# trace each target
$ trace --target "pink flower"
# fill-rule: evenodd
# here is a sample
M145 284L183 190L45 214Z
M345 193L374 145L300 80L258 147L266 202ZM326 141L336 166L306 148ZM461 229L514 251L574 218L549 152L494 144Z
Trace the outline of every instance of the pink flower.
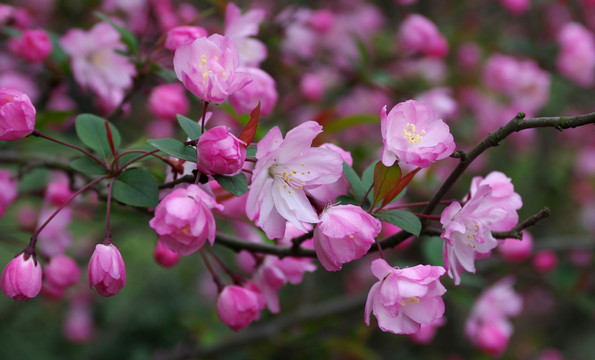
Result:
M31 30L24 30L20 38L10 38L7 45L9 50L13 53L28 61L35 63L43 62L51 52L52 44L48 35L43 29L35 29Z
M168 268L175 266L179 262L180 256L178 253L167 248L161 244L161 241L158 241L154 250L153 256L156 262L163 267Z
M218 126L208 130L202 134L197 143L197 169L207 175L221 174L220 175L232 176L241 172L246 156L246 144L228 131L227 127L223 126Z
M241 72L235 72L239 64L238 52L231 38L216 34L196 39L192 42L180 45L176 50L173 58L175 74L188 90L206 102L218 104L222 103L229 95L247 85L251 80L250 76Z
M452 118L457 110L457 101L453 98L451 88L438 87L417 95L416 100L422 103L424 103L432 107L436 111L437 117L444 118Z
M435 24L425 17L417 14L411 14L405 19L398 30L397 36L399 44L405 53L417 53L437 57L444 57L448 52L448 44L445 38L439 31Z
M30 134L34 129L36 111L28 96L22 92L18 90L7 88L0 88L0 141L11 141L20 139Z
M68 179L57 179L52 181L47 185L46 190L45 197L49 203L55 206L60 206L73 195L73 192L71 191Z
M307 100L314 101L319 101L323 98L325 91L325 85L324 81L320 75L315 73L311 73L303 75L301 79L299 88L301 93Z
M88 269L89 286L91 289L94 285L99 294L106 297L116 295L121 289L125 287L126 279L126 271L124 262L120 253L116 247L112 244L107 245L103 244L97 244L95 250L90 259Z
M56 255L50 259L49 263L45 266L44 277L45 281L50 283L52 286L63 289L75 285L78 281L80 277L80 270L76 262L66 255Z
M373 243L375 238L380 232L382 227L380 221L375 218L366 212L360 207L352 205L335 205L326 208L320 215L320 221L314 229L313 235L314 245L318 259L326 270L331 271L336 271L341 269L343 264L358 259L367 253Z
M247 283L244 287L235 285L226 286L220 294L217 300L217 312L220 320L233 330L238 331L248 326L254 321L259 319L261 310L265 308L265 299L256 286L251 283Z
M149 222L150 226L156 231L163 246L182 255L188 255L200 249L208 239L212 246L215 239L215 221L211 209L216 208L223 210L222 206L216 203L215 199L201 189L196 185L192 184L185 188L177 188L160 201L155 210L155 216Z
M550 272L556 268L558 261L557 255L553 251L549 250L541 250L535 254L532 264L535 269L536 270L541 273L546 273Z
M454 279L456 285L460 284L460 273L464 271L475 273L474 261L477 257L489 254L498 244L497 240L492 236L492 231L507 231L514 227L518 221L518 215L516 211L523 205L519 195L515 193L509 178L502 173L494 172L484 179L477 177L473 179L469 198L463 207L456 201L444 209L440 219L444 230L441 236L445 241L443 254L445 267L450 277Z
M148 108L151 113L158 118L172 122L176 122L176 114L184 114L188 112L189 108L189 102L186 97L184 88L181 84L175 83L177 84L165 84L157 86L152 90L148 100Z
M570 22L563 26L558 35L557 40L560 47L559 53L556 62L556 66L559 72L564 76L579 85L585 87L593 85L595 78L595 44L591 32L580 24L574 22Z
M11 260L3 270L0 281L0 286L4 294L8 297L21 301L26 301L38 295L41 289L42 283L42 267L32 255L21 253Z
M208 36L208 32L204 28L197 26L180 26L172 29L167 32L166 40L164 46L167 50L175 51L180 45L185 44L199 38Z
M52 257L64 253L65 249L72 243L72 236L67 227L70 223L72 219L72 209L67 206L60 211L48 224L41 232L38 236L38 246L41 253L47 257ZM47 207L43 207L40 212L38 224L43 224L53 213L57 208L49 206Z
M391 267L384 259L377 259L372 262L371 269L379 281L372 286L368 295L365 310L365 322L369 326L371 313L373 312L378 321L378 325L382 330L398 334L411 334L419 331L422 324L429 324L435 319L442 318L444 311L444 303L442 297L446 290L439 280L445 271L441 266L419 265L414 267L401 269Z
M309 20L309 25L316 31L321 34L325 33L332 29L332 28L335 23L335 16L332 10L326 9L319 9L321 10L316 10L311 13Z
M330 202L334 202L337 197L348 193L349 187L349 183L343 174L337 181L329 184L324 184L316 186L311 186L306 188L306 193L322 207L326 206ZM332 150L340 154L343 161L347 163L350 167L354 164L350 153L335 145L330 143L325 143L320 146L320 148Z
M445 318L436 318L431 322L427 324L422 324L420 328L417 332L410 334L409 337L412 341L418 344L430 344L434 338L438 329L438 327L443 326L446 322Z
M66 312L62 330L66 339L73 342L82 343L90 341L93 337L95 332L95 328L93 319L91 305L90 307L88 299L80 296L74 299Z
M513 279L509 277L501 280L483 292L474 305L465 327L465 333L474 345L493 356L500 356L505 350L513 330L508 318L519 314L522 308L522 300L520 296L515 293L512 287Z
M17 197L17 181L13 173L7 170L0 169L0 189L3 189L0 193L0 217L2 217L9 205L11 205Z
M529 9L530 5L530 0L500 0L500 2L505 9L509 12L514 15L520 15L524 13Z
M240 114L248 114L261 102L260 112L261 116L267 115L271 113L276 104L278 97L275 80L269 74L258 68L248 68L241 67L237 69L252 77L252 81L242 88L230 95L229 101L234 110Z
M102 107L104 111L110 111L117 106L124 99L125 91L132 86L132 80L136 73L135 67L126 56L120 55L115 51L123 51L127 48L120 40L120 35L110 24L102 22L97 24L87 32L80 29L70 29L60 40L60 45L71 57L71 65L73 74L76 81L83 89L90 89L99 97L98 102Z
M433 162L443 159L451 155L455 148L455 143L447 125L442 120L438 119L433 109L428 105L412 100L408 100L393 107L387 115L385 105L381 112L381 129L384 146L382 161L385 166L390 166L397 160L404 163L426 168Z
M522 262L530 257L533 249L533 238L529 232L523 230L522 235L523 233L522 239L508 238L502 241L498 247L498 250L502 258L510 262Z
M246 204L246 215L259 227L264 230L268 238L281 238L284 234L286 221L289 221L299 229L306 232L305 223L318 223L319 219L314 209L306 196L305 188L335 182L342 176L342 160L340 154L331 150L311 147L312 140L322 131L322 126L313 121L308 121L289 131L284 140L278 127L272 128L258 144L256 154L257 162L254 170Z
M234 3L229 2L226 8L225 19L225 29L224 34L233 40L239 52L239 60L241 65L251 67L258 67L261 62L267 57L267 48L261 41L251 37L257 35L259 25L265 16L265 11L258 9L251 10L242 15L240 9Z

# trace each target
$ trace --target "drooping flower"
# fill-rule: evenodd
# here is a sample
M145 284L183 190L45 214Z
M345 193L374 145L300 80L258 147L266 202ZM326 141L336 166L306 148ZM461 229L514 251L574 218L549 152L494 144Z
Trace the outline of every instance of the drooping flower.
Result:
M238 52L232 40L219 34L214 34L210 36L198 38L191 42L180 45L175 51L173 62L176 75L188 90L205 102L220 104L231 94L248 84L251 80L250 76L244 73L236 71L239 64Z
M286 221L290 221L299 229L306 232L305 223L318 223L319 219L314 209L306 196L305 188L335 182L342 174L342 160L340 154L332 150L320 148L311 148L312 140L322 131L322 126L313 121L308 121L289 131L284 140L278 127L272 128L258 144L256 154L257 162L254 170L246 205L246 215L259 227L264 230L267 236L272 239L281 238L284 234Z
M4 269L0 281L0 286L4 294L8 297L21 301L26 301L38 295L41 289L42 283L42 270L41 266L33 256L21 253L10 261Z
M214 198L201 189L196 185L192 184L185 188L177 188L162 199L155 209L155 215L148 224L156 231L163 246L182 255L188 255L198 250L208 241L213 244L215 237L215 221L211 210L215 208L224 209L221 205L217 204Z
M132 86L132 80L136 73L135 67L127 57L115 52L126 50L126 46L121 42L119 33L108 23L101 22L86 32L80 29L70 29L60 40L60 45L71 56L71 65L75 81L84 89L91 89L98 97L98 104L102 105L105 111L110 111L117 106L124 99L125 91Z
M485 256L499 244L492 235L492 231L507 231L513 228L519 220L516 212L522 205L522 201L519 195L515 193L511 180L501 173L493 172L485 178L477 177L473 179L470 194L463 207L459 202L454 202L444 209L440 219L444 230L441 236L445 241L443 254L445 267L450 277L454 279L456 285L460 284L460 273L466 271L474 273L475 269L474 261L479 256Z
M384 259L377 259L372 262L371 269L379 281L372 286L368 295L365 310L365 322L369 327L370 319L370 313L374 313L379 326L382 330L398 334L411 334L419 331L421 324L428 324L437 319L442 317L444 312L444 302L441 296L447 291L438 279L445 273L445 269L439 266L420 265L410 268L399 269L391 267Z
M201 135L196 146L197 150L197 166L198 170L205 174L210 175L218 174L222 175L231 176L235 175L241 172L246 156L246 150L245 143L229 132L226 126L218 126L208 130Z
M154 250L153 256L156 262L163 267L168 268L175 266L179 262L180 256L178 253L163 246L160 241L158 241Z
M26 94L18 90L7 88L0 88L0 141L11 141L20 139L30 134L34 129L36 111L29 98Z
M224 288L219 295L217 301L217 313L221 321L230 327L233 331L238 331L248 326L254 321L260 319L260 313L265 306L265 301L264 297L253 283L248 283L244 286L232 285Z
M442 120L437 118L434 110L428 105L413 100L409 100L398 104L386 114L386 105L381 112L381 129L384 146L382 162L385 166L390 166L397 160L404 163L424 168L434 162L445 158L451 155L456 147L448 126Z
M89 262L88 271L89 286L91 289L94 285L99 294L106 297L115 296L121 289L125 287L126 281L126 271L123 259L118 249L112 244L107 245L103 244L97 244L95 250L92 255Z
M331 271L336 271L341 269L343 264L358 259L367 253L374 241L382 229L380 221L375 218L366 212L360 207L352 205L335 205L326 208L320 215L320 222L315 226L313 234L314 246L318 259L326 270Z

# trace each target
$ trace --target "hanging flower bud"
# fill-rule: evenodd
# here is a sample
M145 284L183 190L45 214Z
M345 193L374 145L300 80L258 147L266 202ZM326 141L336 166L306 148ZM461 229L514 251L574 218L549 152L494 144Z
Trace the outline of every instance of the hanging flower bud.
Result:
M36 111L27 95L18 90L7 88L0 88L0 141L11 141L20 139L28 135L33 131L35 123L35 117Z
M0 281L0 286L5 295L14 299L26 301L38 295L41 289L42 281L42 269L40 265L33 256L22 253L9 262L2 273Z
M229 132L225 126L217 126L205 132L199 139L197 145L197 166L198 170L208 175L212 175L217 174L230 176L238 174L241 170L246 157L246 149L243 142Z
M116 247L112 244L107 245L103 244L98 244L90 260L88 269L89 285L92 289L94 285L99 294L107 297L115 295L125 286L126 278L126 271L124 262L120 253Z
M238 331L248 326L252 322L259 319L261 310L264 309L266 302L264 297L253 283L248 283L245 287L234 285L226 286L220 294L217 300L217 312L221 321L230 327L233 331Z
M158 241L155 248L153 255L156 262L163 267L168 268L175 266L179 262L180 256L178 253L163 246L160 241Z

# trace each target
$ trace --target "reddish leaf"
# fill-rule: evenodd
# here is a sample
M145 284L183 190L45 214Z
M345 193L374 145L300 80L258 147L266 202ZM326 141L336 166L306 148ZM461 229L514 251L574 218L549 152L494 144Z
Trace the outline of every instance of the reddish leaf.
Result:
M409 184L412 179L422 168L417 168L406 175L400 179L395 187L383 198L382 207L383 207L389 203L402 192L405 187Z
M252 141L256 133L260 114L260 101L257 106L251 111L250 115L250 119L237 138L245 142L245 147L247 147Z
M396 186L397 186L401 177L401 169L396 161L391 167L387 167L379 161L375 166L374 171L374 184L373 206L381 200L379 199L384 199L392 190Z

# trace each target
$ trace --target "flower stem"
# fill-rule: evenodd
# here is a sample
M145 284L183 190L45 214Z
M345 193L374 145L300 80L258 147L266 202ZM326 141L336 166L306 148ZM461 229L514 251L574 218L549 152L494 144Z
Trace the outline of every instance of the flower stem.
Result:
M204 104L201 121L201 134L204 133L205 128L205 124L207 111L209 104L210 103L205 101Z
M223 290L224 286L222 282L220 280L217 274L214 270L211 264L205 254L203 250L199 250L199 251L207 268L211 274L213 280L217 287L219 294Z
M49 140L68 147L72 148L81 152L92 158L92 159L103 167L107 170L109 170L106 164L99 159L97 157L86 150L82 148L72 144L61 141L44 134L37 130L33 130L32 134L31 135Z

